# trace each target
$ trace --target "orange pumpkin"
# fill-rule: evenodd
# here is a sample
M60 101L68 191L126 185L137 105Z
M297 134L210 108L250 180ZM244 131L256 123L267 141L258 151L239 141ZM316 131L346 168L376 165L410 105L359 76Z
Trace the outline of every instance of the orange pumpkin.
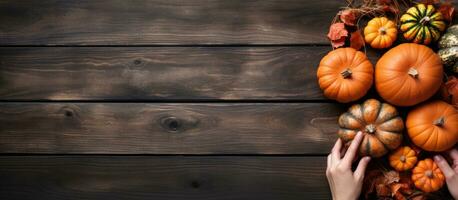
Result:
M433 192L438 190L443 186L445 179L444 175L443 174L436 164L432 159L427 158L427 159L418 162L418 164L412 171L412 180L417 188L425 192Z
M411 148L407 146L402 146L404 147L400 147L393 152L389 157L389 162L392 167L398 171L404 171L413 168L417 162L417 153Z
M388 104L379 102L378 100L370 99L361 104L356 104L350 107L348 111L340 116L338 121L340 128L337 133L341 139L348 144L355 136L358 131L362 131L364 135L363 139L359 148L359 153L362 157L368 155L374 157L380 157L386 154L390 150L396 149L400 144L402 140L402 133L404 126L402 118L398 116L396 108Z
M412 43L404 43L391 49L382 56L377 63L375 73L375 83L376 89L381 97L389 103L399 106L411 106L417 104L426 100L436 93L441 84L443 73L442 61L439 56L426 46Z
M328 98L344 103L354 101L364 96L371 87L373 79L373 66L367 58L365 54L352 48L340 48L330 52L324 57L322 59L318 68L317 75L320 88L324 91L324 95Z
M458 111L453 106L438 100L423 104L415 108L408 113L406 124L408 134L414 144L427 151L444 151L454 146L458 139Z
M370 44L371 47L379 49L383 48L387 48L391 46L396 39L397 37L397 28L395 23L385 17L376 17L369 21L367 25L364 29L364 36L366 43Z

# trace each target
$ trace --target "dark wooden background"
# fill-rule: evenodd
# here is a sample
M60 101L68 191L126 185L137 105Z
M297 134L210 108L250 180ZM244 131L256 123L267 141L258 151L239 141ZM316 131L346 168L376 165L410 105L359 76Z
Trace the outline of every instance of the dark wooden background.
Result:
M336 138L337 116L348 107L325 99L317 86L316 69L320 60L331 48L326 38L327 29L334 15L346 3L342 0L122 0L55 0L33 1L2 0L0 4L0 199L218 199L330 199L330 194L325 176L325 157Z

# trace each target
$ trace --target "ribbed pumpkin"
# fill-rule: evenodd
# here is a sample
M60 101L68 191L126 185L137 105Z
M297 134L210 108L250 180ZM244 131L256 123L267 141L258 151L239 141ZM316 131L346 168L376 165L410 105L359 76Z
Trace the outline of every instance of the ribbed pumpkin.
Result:
M348 111L339 116L338 122L340 127L338 131L339 136L344 142L349 143L353 139L358 131L362 131L364 135L362 142L359 148L359 153L362 157L368 155L374 157L380 157L386 154L390 150L396 149L400 144L402 140L402 133L404 126L402 118L398 116L396 108L388 104L379 102L378 100L370 99L361 104L356 104L350 107Z
M414 144L425 150L438 152L447 150L455 145L458 139L458 111L452 106L440 100L425 103L415 108L408 113L406 123L407 131L409 136Z
M406 13L401 16L401 30L403 34L406 39L415 43L423 44L428 45L433 41L437 41L440 37L441 33L445 30L446 26L443 17L441 13L435 10L434 6L430 5L419 4L415 6L408 9Z
M370 44L371 47L379 49L383 48L387 48L391 46L396 39L397 37L397 29L396 24L392 21L385 17L376 17L369 21L367 25L364 29L364 36L366 43Z
M324 91L324 96L337 101L345 103L357 100L365 95L372 85L373 79L373 66L367 58L365 54L352 48L339 48L328 53L321 61L317 71L317 76L320 88Z
M411 148L407 146L402 146L397 149L392 153L390 154L389 158L389 162L392 167L398 171L404 171L413 168L417 162L417 153Z
M388 51L381 57L377 63L375 73L375 86L380 96L389 103L399 106L411 106L417 104L426 100L436 93L440 87L443 75L443 69L442 62L439 56L426 46L412 43L404 43L393 48Z
M438 167L435 162L431 159L428 158L426 159L418 162L417 166L412 170L412 180L417 188L425 192L433 192L439 190L443 185L445 181L445 178L442 172Z

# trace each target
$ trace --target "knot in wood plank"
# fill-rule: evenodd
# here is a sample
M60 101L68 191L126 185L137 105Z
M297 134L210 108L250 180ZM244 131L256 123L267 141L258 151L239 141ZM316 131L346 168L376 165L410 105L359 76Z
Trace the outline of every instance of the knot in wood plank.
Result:
M177 118L172 116L168 116L161 119L160 122L161 125L166 131L171 132L175 132L173 133L179 132L182 126L182 121Z

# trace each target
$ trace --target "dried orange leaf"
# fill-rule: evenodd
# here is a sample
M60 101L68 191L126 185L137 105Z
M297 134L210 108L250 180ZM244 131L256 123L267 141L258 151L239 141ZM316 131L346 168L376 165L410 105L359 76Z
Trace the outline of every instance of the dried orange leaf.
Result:
M346 9L344 10L339 12L340 20L345 24L351 26L355 26L357 18L357 15L356 10L352 9Z
M342 46L345 44L345 40L348 35L348 31L345 28L345 24L343 23L335 23L330 26L330 27L328 35L327 35L333 46L335 48Z
M445 20L450 21L452 21L455 12L453 4L449 1L445 1L447 2L442 3L438 9L439 12L441 12Z
M350 42L350 47L351 47L357 50L361 49L362 46L363 48L364 43L364 39L361 34L361 31L359 30L354 31L356 32L351 33Z

